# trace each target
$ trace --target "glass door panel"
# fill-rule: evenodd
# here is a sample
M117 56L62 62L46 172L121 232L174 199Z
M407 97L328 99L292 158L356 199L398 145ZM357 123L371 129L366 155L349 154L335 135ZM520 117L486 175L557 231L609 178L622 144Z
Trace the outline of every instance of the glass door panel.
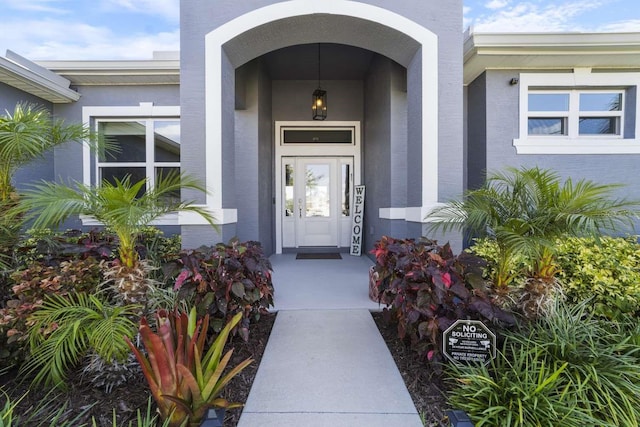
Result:
M305 200L306 204L305 209L305 217L312 218L322 217L327 218L331 216L331 193L330 182L331 164L307 164L305 167Z

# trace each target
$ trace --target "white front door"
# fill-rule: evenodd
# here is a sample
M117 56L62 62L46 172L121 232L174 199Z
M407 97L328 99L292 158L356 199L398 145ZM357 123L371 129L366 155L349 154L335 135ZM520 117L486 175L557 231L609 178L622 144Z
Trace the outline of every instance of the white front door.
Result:
M282 164L282 199L284 203L283 216L283 247L333 247L348 246L348 240L353 174L353 159L349 157L282 157Z

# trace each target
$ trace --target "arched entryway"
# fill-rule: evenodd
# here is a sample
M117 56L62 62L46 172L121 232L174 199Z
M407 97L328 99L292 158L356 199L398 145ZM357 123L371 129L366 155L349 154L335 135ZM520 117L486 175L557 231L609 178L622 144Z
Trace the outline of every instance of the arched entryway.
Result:
M239 134L234 108L238 102L235 78L238 70L276 50L319 43L348 46L372 53L404 68L405 112L390 112L405 122L401 132L407 144L399 150L404 154L404 162L399 158L389 134L387 141L390 148L383 149L378 157L384 157L386 174L401 174L401 179L392 175L388 180L405 188L397 192L407 194L406 186L411 185L412 196L402 204L393 201L392 188L387 186L370 195L383 194L372 215L377 219L400 219L420 222L428 210L438 201L438 40L433 32L400 15L382 8L359 2L333 0L314 4L300 1L281 2L248 12L216 28L205 36L205 139L206 183L210 192L205 203L214 213L222 225L232 235L237 233L237 228L245 228L240 210L229 195L231 190L238 201L240 193L231 183L226 171L238 166L238 149L232 146L245 136ZM268 202L279 189L274 189L275 169L272 165L270 194L260 204L258 216L271 215L271 224L275 224L275 209L269 205L270 214L266 209ZM362 121L365 143L374 123L364 117ZM372 157L363 167L374 172L376 159ZM265 178L264 172L254 173L260 183ZM272 136L277 118L271 117L270 123ZM399 172L393 162L405 165ZM276 161L274 154L269 152L271 163ZM262 158L255 163L260 170ZM270 236L276 236L275 226ZM271 250L276 250L273 238ZM233 150L235 158L229 158ZM340 117L330 119L345 120Z

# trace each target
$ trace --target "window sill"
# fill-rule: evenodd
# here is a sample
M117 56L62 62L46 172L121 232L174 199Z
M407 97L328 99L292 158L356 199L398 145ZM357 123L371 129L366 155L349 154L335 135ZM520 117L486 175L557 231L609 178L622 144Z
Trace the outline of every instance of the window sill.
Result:
M187 211L177 213L171 213L163 216L152 222L150 225L157 226L186 225L211 225L201 216L195 212ZM215 209L207 208L208 210L213 216L217 225L233 224L237 223L237 209ZM83 226L102 226L103 224L92 216L86 215L79 215Z
M527 139L513 139L513 145L516 149L516 154L640 154L640 140L636 139L604 138L591 139L545 138L529 138Z

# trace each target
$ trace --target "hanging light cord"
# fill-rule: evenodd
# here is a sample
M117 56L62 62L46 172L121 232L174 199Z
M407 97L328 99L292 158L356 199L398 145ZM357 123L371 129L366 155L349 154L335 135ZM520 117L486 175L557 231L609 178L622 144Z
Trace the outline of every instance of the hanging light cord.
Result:
M318 86L319 90L321 87L321 83L320 64L321 66L320 57L320 43L318 43Z

